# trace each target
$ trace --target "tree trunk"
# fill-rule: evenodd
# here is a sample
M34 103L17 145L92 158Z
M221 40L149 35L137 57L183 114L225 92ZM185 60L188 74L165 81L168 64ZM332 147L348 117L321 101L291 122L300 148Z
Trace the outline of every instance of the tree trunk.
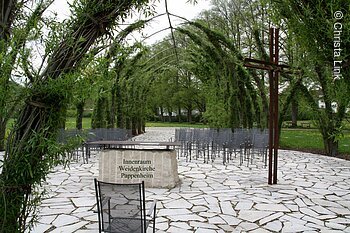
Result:
M113 128L112 123L111 125L111 120L110 115L111 117L111 111L110 111L111 109L109 103L109 98L106 97L105 100L104 118L104 123L105 121L106 128Z
M139 118L138 121L137 127L138 133L139 134L145 133L143 131L143 126L142 128L143 124L141 117L137 117Z
M162 106L160 108L160 114L161 122L164 122L165 121L164 116L164 110Z
M291 102L291 115L292 123L292 127L297 127L298 113L298 105L297 101L293 98Z
M168 110L168 121L171 122L172 122L172 109L171 108L167 108Z
M116 91L114 86L111 91L111 101L109 113L108 123L110 127L111 128L115 128L116 116Z
M125 128L125 117L123 111L123 101L121 92L119 84L119 82L116 86L116 109L117 127L120 128Z
M100 96L96 102L93 113L92 126L92 128L107 128L107 124L108 114L107 115L108 102L107 98L103 96Z
M187 122L191 123L192 121L192 107L190 104L187 109Z
M81 130L82 130L83 126L83 117L85 102L85 100L81 100L83 101L79 101L76 105L77 112L76 121L76 129Z
M8 141L8 149L6 152L0 179L3 185L1 185L0 194L3 198L0 201L0 226L4 227L1 232L24 232L26 223L26 216L33 206L30 206L29 202L32 192L32 186L40 183L44 178L55 163L47 164L52 159L53 153L52 148L46 146L47 140L54 140L59 126L62 119L63 111L64 107L59 103L61 98L59 96L56 103L44 103L39 99L36 101L27 100L27 104L19 116L16 128L16 134L12 134Z
M333 157L337 156L339 148L338 140L337 142L334 137L331 137L323 135L323 138L325 149L326 154Z
M137 136L138 135L138 131L137 120L135 117L132 117L131 124L132 134L133 136Z
M66 127L67 110L67 106L63 107L61 107L63 108L59 110L62 112L59 113L60 117L58 125L59 130L60 129L65 129Z
M0 118L0 151L4 151L5 149L5 142L6 126L7 122L3 119L2 118L1 116Z
M130 117L131 116L126 116L125 119L125 128L128 129L132 129L132 123Z

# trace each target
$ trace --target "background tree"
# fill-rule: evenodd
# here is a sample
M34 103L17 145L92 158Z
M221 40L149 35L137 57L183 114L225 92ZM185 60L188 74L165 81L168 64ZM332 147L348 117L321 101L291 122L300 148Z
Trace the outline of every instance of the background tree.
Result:
M338 155L338 141L342 131L342 124L343 120L346 115L346 110L349 106L349 89L350 85L349 72L349 60L350 36L349 13L350 7L347 1L332 1L316 0L310 1L286 0L284 1L275 1L272 5L277 15L277 19L282 19L281 23L285 22L289 30L295 37L297 42L304 53L303 60L303 69L305 77L311 80L317 87L317 94L313 96L312 91L315 90L308 87L303 83L300 84L300 88L305 98L315 113L315 119L320 130L323 138L326 154L332 156ZM319 108L319 101L324 102L325 108ZM343 17L337 17L337 12L343 15ZM339 70L341 75L336 75Z
M87 100L92 98L98 82L99 81L95 71L94 66L90 64L90 65L83 70L79 70L79 71L75 73L78 77L75 79L73 91L73 103L76 109L76 129L82 130L81 129L83 128L83 124L84 110Z

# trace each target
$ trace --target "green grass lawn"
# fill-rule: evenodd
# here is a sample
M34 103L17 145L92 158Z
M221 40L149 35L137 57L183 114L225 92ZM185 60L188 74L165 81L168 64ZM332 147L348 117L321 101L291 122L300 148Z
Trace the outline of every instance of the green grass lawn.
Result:
M70 117L66 119L66 128L69 129L75 129L76 127L76 118L72 117ZM91 127L91 118L83 118L83 129L90 129Z
M315 151L316 152L323 151L324 149L322 137L319 131L315 129L282 129L280 137L280 148L288 149L305 150ZM341 139L339 143L339 153L346 154L350 155L350 132L346 131Z

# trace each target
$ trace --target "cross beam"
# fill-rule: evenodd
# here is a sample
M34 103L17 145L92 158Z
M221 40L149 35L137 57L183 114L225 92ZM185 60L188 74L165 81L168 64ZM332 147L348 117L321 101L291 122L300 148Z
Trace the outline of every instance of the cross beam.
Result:
M270 95L269 108L269 151L268 174L268 184L277 184L278 158L279 137L278 118L278 84L279 74L284 68L288 68L288 66L279 64L279 28L270 28L269 33L269 61L265 61L248 58L244 60L244 67L259 69L268 71L269 79L269 91Z
M249 58L245 58L244 61L244 66L250 68L260 69L265 70L272 70L281 72L286 73L300 73L300 68L294 69L290 69L290 66L284 64L280 64L270 63L269 61L265 61Z

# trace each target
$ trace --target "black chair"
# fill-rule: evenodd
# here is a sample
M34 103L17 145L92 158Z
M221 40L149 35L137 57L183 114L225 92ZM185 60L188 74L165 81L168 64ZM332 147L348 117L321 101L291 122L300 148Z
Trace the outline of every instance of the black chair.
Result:
M148 226L152 223L153 227L153 232L155 232L156 202L153 201L146 216L146 207L144 182L131 184L118 184L99 181L95 178L95 185L97 204L97 208L99 224L99 232L128 233L145 233Z

